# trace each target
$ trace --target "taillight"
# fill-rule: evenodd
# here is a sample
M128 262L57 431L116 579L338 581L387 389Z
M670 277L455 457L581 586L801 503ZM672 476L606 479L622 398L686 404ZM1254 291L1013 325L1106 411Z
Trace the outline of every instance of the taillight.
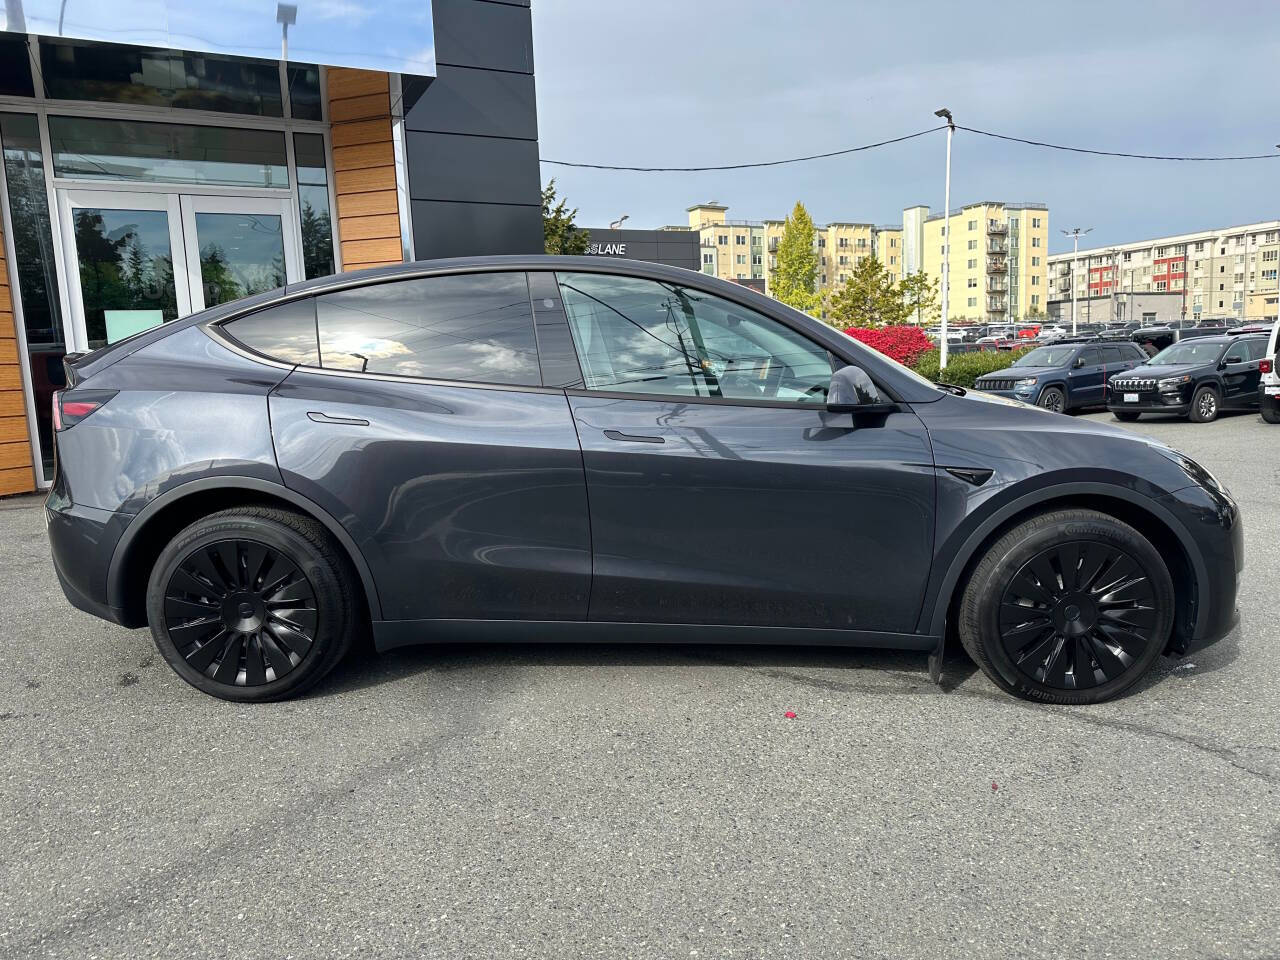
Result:
M66 391L57 391L53 395L52 408L53 429L58 432L68 429L80 422L100 408L116 395L116 391L88 391L78 392L69 397Z
M1259 369L1262 374L1269 374L1273 372L1273 360L1268 358L1260 360Z

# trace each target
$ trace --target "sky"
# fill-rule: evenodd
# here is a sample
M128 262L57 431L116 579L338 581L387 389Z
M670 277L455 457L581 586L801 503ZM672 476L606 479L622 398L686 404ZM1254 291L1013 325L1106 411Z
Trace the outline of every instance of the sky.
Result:
M1002 142L959 131L953 143L951 207L984 200L1046 202L1050 207L1051 253L1072 249L1061 228L1093 228L1080 249L1280 217L1280 0L1138 0L1030 2L939 0L534 0L532 6L541 158L622 165L697 166L779 159L879 141L935 126L934 110L947 106L959 124L1036 140L1127 152L1187 155L1275 154L1276 159L1231 163L1180 163L1086 156ZM543 164L542 173L578 211L577 225L601 227L626 213L628 229L687 223L686 207L713 199L728 206L730 219L781 218L801 200L818 223L834 220L900 224L904 206L944 207L945 133L849 156L761 170L663 174L580 170Z

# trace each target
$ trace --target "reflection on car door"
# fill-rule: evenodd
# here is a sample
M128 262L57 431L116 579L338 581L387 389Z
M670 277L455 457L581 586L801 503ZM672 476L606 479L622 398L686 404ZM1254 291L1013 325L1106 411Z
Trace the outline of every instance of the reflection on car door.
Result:
M327 293L316 298L320 368L299 366L270 396L272 430L284 482L329 511L356 539L374 575L385 620L470 618L553 620L586 619L590 581L590 542L581 455L564 392L543 385L525 273L493 273L408 279Z
M1069 406L1075 407L1101 404L1103 400L1104 369L1100 347L1086 347L1081 350L1068 373Z
M908 409L856 423L852 414L828 414L823 403L831 371L830 354L777 320L691 288L619 276L560 273L561 290L586 380L586 389L568 391L583 453L591 514L594 566L590 619L603 621L744 624L907 632L913 629L929 571L933 537L934 481L929 443L922 422Z

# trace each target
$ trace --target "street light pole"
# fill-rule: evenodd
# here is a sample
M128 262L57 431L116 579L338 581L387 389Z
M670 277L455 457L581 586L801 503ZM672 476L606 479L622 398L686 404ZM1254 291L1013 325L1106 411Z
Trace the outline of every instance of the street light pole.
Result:
M944 199L944 233L942 274L941 278L942 292L940 339L940 370L945 369L948 361L949 347L948 328L949 306L949 267L951 234L950 225L950 190L952 137L956 129L951 112L945 107L935 111L935 115L946 120L948 129L947 136Z
M1080 236L1091 232L1093 228L1088 228L1082 231L1078 226L1070 231L1063 229L1062 234L1073 237L1073 255L1070 278L1072 313L1072 335L1076 336L1077 330L1075 272L1078 256L1078 243Z

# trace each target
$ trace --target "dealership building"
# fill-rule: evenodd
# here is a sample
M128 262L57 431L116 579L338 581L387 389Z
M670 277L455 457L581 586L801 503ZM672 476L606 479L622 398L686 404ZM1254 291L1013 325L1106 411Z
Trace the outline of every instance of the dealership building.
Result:
M321 2L196 4L189 0L162 0L116 5L39 0L6 0L0 27L0 201L0 495L46 487L52 472L51 394L62 386L64 354L95 349L154 325L240 296L332 273L409 260L461 255L541 252L543 246L531 26L528 0L389 0L370 6Z

